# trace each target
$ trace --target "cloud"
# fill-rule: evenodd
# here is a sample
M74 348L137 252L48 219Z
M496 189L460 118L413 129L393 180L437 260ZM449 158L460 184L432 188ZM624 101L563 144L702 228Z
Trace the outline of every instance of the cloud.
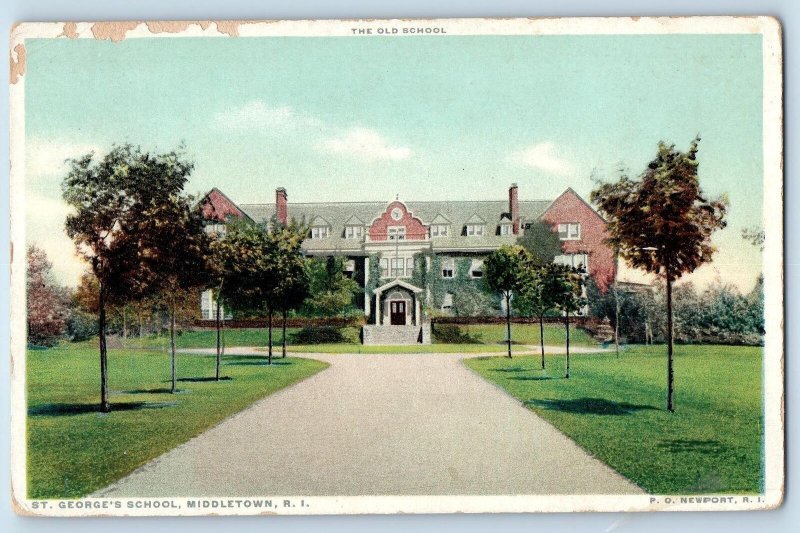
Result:
M317 119L298 113L290 106L285 105L276 107L270 107L260 100L253 100L241 106L224 111L217 112L214 116L213 123L218 127L229 130L264 130L268 132L272 130L286 130L304 127L311 128L321 126L321 122Z
M80 143L63 140L53 140L38 138L27 139L25 144L26 170L26 179L37 181L50 178L61 178L66 175L68 168L66 160L84 155L89 152L102 153L103 149L99 145L88 143Z
M559 156L558 152L554 143L548 141L535 144L515 154L512 159L517 163L558 176L569 176L575 173L575 167L567 160Z
M61 284L73 286L79 282L81 274L86 270L87 266L76 254L74 244L67 236L64 229L64 222L67 215L71 212L71 208L63 201L28 192L25 203L26 229L26 240L29 245L33 244L45 251L53 266L53 273Z
M348 156L369 161L382 160L401 160L409 158L412 154L412 150L407 147L390 145L389 141L376 131L372 129L363 127L355 127L344 131L337 135L323 140L318 146L320 150L329 153Z

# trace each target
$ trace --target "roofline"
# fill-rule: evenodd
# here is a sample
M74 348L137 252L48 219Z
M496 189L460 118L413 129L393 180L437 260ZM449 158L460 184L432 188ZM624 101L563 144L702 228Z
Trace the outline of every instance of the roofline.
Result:
M346 201L330 201L308 202L290 202L288 206L319 205L347 205L370 204L382 204L388 207L389 204L398 201L405 204L409 203L418 204L430 204L456 202L463 203L477 203L498 202L508 204L507 200L501 199L495 199L493 200L392 200L388 202L384 200ZM537 202L541 203L548 202L552 204L553 200L542 199L522 200L521 198L520 203L530 203ZM268 203L248 203L236 204L242 206L271 206L274 204Z
M542 219L553 206L556 202L564 196L569 193L573 194L585 205L601 220L605 223L607 223L607 221L596 209L571 187L567 187L556 199L552 200L545 210L536 218L537 221Z

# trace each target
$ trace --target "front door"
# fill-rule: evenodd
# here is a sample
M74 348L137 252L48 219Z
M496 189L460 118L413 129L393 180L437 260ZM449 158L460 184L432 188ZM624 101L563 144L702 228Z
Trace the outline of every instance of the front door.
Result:
M406 302L401 300L399 301L390 301L390 325L406 325Z

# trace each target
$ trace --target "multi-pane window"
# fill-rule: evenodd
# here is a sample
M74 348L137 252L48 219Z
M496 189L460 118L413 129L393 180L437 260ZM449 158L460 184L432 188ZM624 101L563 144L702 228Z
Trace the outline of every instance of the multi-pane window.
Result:
M388 229L389 240L405 240L406 232L406 228L403 226L390 226Z
M483 278L483 265L484 263L482 259L473 259L471 264L470 271L470 276L473 278Z
M412 277L414 266L414 260L410 257L406 258L402 257L393 257L391 258L385 258L381 259L381 277L385 278L390 277Z
M210 235L215 234L222 236L226 236L226 225L223 223L213 223L207 224L204 228L205 232Z
M328 238L331 229L327 226L316 226L311 228L311 239L321 239Z
M466 232L467 236L482 236L484 233L484 225L480 224L468 224L466 227Z
M579 240L581 237L581 228L580 223L562 223L557 226L560 240Z
M364 230L363 226L352 225L348 225L345 229L345 237L348 239L361 239L363 236L363 230Z
M504 223L500 225L500 235L506 236L514 234L513 233L513 224Z
M442 278L453 278L455 275L455 262L453 258L447 258L442 261Z
M575 254L567 254L559 255L555 256L554 263L574 267L576 268L581 267L588 271L588 254L584 253L577 253Z
M444 237L448 236L449 232L449 225L443 224L434 224L430 226L430 233L431 237Z

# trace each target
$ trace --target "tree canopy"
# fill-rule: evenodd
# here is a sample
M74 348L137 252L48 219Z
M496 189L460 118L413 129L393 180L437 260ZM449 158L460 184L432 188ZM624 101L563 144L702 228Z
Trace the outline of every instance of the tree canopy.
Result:
M524 233L518 238L517 243L528 251L532 262L538 265L544 265L553 262L556 256L562 254L561 242L557 233L549 223L540 220L532 223L524 229Z

